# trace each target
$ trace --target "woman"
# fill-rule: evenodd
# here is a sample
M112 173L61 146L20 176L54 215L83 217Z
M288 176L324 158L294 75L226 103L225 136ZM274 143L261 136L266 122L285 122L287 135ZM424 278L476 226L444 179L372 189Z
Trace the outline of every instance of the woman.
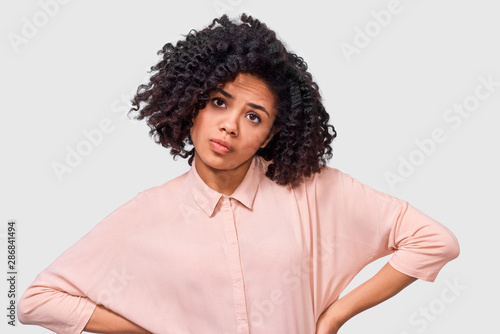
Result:
M172 155L187 158L192 167L188 172L162 185L142 192L111 214L37 276L19 302L20 322L40 325L59 333L78 333L82 331L114 333L336 333L345 322L358 313L391 297L417 279L432 281L447 262L458 256L458 241L447 228L403 201L372 189L336 169L325 166L332 152L330 145L336 134L322 103L318 88L302 59L287 50L266 25L244 14L237 23L223 16L199 32L193 31L175 45L167 43L160 52L164 58L155 66L149 84L140 86L133 102L136 118L146 120L156 141L170 150ZM356 274L369 263L392 252L394 256L375 276L340 299L339 295Z

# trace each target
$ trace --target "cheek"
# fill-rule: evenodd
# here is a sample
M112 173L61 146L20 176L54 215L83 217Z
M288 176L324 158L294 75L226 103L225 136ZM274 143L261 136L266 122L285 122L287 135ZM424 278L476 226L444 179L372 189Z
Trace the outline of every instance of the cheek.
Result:
M259 149L266 139L269 132L270 131L259 129L259 131L253 131L248 135L247 146L252 148L256 150Z
M190 129L191 138L193 138L193 139L198 136L199 136L201 128L202 130L204 126L204 118L202 114L201 116L201 110L197 115L197 116L193 118L192 123L193 121L193 124Z
M196 125L194 118L193 120L193 124L190 129L189 131L191 139L194 140L195 138L195 132L196 134L195 127L195 123Z

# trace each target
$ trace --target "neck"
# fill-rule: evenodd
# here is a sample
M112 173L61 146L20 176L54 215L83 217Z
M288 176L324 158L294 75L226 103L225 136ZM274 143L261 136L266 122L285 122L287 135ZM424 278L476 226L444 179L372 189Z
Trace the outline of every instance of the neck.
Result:
M241 165L233 169L223 169L225 170L216 169L204 163L195 151L195 155L194 166L201 179L211 188L218 192L227 196L231 195L241 183L245 176L252 162L252 157Z

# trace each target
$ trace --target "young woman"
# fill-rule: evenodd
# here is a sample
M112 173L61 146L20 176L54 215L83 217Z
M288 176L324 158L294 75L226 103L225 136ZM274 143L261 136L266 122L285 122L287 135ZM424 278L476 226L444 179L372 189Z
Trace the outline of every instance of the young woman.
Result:
M19 318L22 323L40 325L59 333L101 332L110 333L248 333L335 334L345 322L358 313L391 297L417 279L433 281L442 267L460 253L457 240L447 228L403 201L370 188L336 169L325 166L332 152L330 145L336 134L322 103L318 88L302 59L286 49L266 25L243 14L238 22L223 16L199 32L193 31L175 45L167 43L160 52L164 58L155 66L149 84L140 86L133 102L136 118L146 120L156 141L170 150L173 155L188 158L191 168L188 172L162 185L142 192L112 213L38 275L19 302ZM357 273L371 261L392 253L391 259L375 276L340 299L339 295Z

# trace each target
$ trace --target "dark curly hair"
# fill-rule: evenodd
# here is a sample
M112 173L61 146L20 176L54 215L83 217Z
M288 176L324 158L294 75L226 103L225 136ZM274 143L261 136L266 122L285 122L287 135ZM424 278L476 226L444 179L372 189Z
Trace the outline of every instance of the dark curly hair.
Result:
M170 153L175 157L189 158L188 162L191 166L194 155L194 147L189 149L185 147L193 145L190 135L190 129L199 110L204 108L209 98L209 93L214 90L221 84L233 81L238 73L249 73L264 81L277 98L277 115L272 129L280 128L266 147L258 150L256 154L270 162L265 176L281 185L296 186L314 173L320 172L332 155L331 143L336 136L334 127L328 124L329 116L322 103L318 87L307 70L307 64L302 58L287 50L285 46L265 24L243 13L239 22L232 21L225 15L215 19L208 27L199 31L193 30L175 45L168 43L157 53L163 57L156 65L151 67L152 74L149 83L138 87L137 93L132 100L132 108L129 112L138 111L134 118L141 120L145 119L150 129L150 135L163 146L170 149Z

